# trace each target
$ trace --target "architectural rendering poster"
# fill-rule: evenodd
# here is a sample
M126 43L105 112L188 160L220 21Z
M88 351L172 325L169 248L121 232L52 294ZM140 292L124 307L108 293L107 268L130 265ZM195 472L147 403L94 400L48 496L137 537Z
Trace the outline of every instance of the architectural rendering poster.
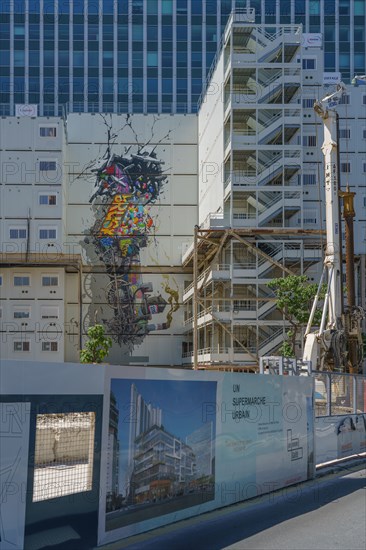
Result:
M102 491L99 520L99 544L104 543L151 529L305 480L312 475L308 465L313 465L312 408L307 405L312 398L312 380L305 377L258 376L250 374L208 373L148 368L125 369L123 377L114 369L105 386L111 397L104 409L104 444L108 450L106 462L102 467L101 476Z

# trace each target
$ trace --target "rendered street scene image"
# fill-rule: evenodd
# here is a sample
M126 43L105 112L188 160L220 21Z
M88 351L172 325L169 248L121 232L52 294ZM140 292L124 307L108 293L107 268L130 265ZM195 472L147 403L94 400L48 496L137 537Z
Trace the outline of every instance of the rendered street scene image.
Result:
M110 448L109 482L111 491L107 493L106 520L107 530L136 522L140 518L146 519L195 505L214 498L215 430L215 420L202 422L203 404L216 405L216 383L188 382L177 385L171 383L140 381L135 382L112 380L112 386L109 434ZM155 406L144 399L144 389L148 396L154 395Z

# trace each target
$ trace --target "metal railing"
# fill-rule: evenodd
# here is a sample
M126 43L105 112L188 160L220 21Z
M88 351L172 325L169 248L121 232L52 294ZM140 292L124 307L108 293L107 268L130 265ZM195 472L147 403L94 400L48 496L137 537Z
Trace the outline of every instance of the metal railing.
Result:
M315 404L316 416L332 416L350 414L357 414L366 412L365 406L366 404L366 377L361 375L357 375L345 373L325 372L313 371L312 374L315 379Z
M260 358L259 374L310 376L314 377L314 391L315 413L316 417L327 416L334 416L358 414L362 414L366 412L366 375L312 370L310 361L304 361L294 358L290 358L278 356L264 356Z

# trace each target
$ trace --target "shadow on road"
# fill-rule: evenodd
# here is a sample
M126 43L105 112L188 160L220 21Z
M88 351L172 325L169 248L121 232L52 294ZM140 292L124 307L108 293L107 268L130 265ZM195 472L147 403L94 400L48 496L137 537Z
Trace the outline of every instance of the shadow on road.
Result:
M228 546L232 545L288 520L319 509L329 503L334 502L365 487L366 481L365 476L354 478L348 477L322 478L262 496L253 500L251 506L249 500L247 508L243 509L242 504L232 506L219 512L213 512L201 515L201 521L197 521L192 526L192 520L184 521L172 531L155 537L153 531L149 540L137 542L136 538L121 542L121 548L132 550L183 550L191 549L208 550L219 550ZM340 475L347 476L346 468Z

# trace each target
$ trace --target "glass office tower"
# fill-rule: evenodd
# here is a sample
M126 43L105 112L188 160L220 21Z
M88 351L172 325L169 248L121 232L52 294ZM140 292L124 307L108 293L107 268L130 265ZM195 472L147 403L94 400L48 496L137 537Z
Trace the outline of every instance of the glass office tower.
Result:
M39 104L39 114L58 114L65 104L71 112L195 112L203 83L220 43L220 38L232 7L254 7L256 12L255 23L271 24L302 23L306 33L322 33L324 40L324 59L326 72L340 71L345 82L349 81L355 73L365 74L365 0L0 0L0 93L1 115L14 114L14 104Z

